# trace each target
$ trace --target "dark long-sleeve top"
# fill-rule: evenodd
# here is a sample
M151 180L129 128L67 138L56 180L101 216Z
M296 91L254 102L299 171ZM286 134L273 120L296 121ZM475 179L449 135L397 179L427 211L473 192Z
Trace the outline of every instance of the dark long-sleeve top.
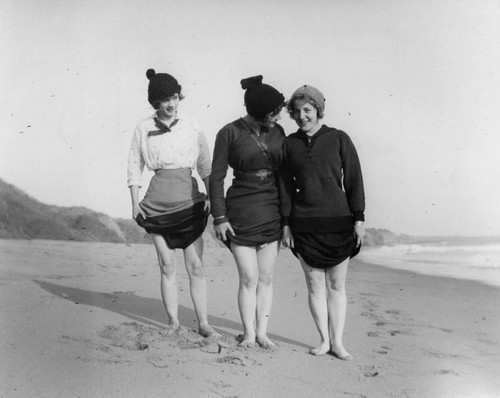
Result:
M300 130L288 136L284 144L284 158L280 172L280 193L282 224L291 226L293 230L303 232L340 232L352 230L354 221L364 221L365 199L361 168L356 150L350 138L345 132L323 125L320 130L310 137Z
M227 211L224 190L224 181L229 165L234 171L249 172L265 169L269 169L277 171L282 159L282 147L285 137L283 128L277 124L267 132L261 134L258 138L267 148L267 160L252 136L244 120L240 118L226 125L218 132L215 143L209 187L210 191L211 209L212 214L218 222L227 221ZM251 193L246 189L234 189L227 194L234 200L250 201L261 200L258 194L261 184L256 183ZM278 195L276 186L276 201Z

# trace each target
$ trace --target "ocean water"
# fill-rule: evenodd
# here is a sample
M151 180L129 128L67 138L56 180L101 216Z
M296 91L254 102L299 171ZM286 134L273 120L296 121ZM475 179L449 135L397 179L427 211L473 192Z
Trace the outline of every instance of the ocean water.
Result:
M391 246L369 247L364 248L358 257L361 261L391 268L401 269L423 274L450 277L477 281L500 287L500 241L491 241L467 243L463 241L444 240L439 242L412 244L403 244Z

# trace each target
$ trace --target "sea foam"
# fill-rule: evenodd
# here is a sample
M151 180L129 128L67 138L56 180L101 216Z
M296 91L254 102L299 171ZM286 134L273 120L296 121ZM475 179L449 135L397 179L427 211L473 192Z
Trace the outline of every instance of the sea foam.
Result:
M425 274L478 281L500 287L500 242L492 242L468 244L463 242L443 241L430 243L404 244L391 246L369 247L364 248L358 257L363 262Z

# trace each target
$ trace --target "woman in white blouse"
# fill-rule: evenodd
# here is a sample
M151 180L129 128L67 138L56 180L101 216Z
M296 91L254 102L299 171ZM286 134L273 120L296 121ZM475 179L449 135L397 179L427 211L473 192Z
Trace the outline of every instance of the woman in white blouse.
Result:
M138 124L135 130L129 154L128 169L128 185L130 189L133 209L132 214L137 223L151 235L158 257L161 274L161 292L163 301L169 320L169 331L175 331L180 327L178 315L178 297L176 279L175 248L183 249L186 269L189 277L191 295L198 320L199 332L203 337L218 336L208 322L207 313L206 284L202 259L203 243L201 235L205 229L210 208L210 203L206 195L199 191L197 181L192 175L192 170L196 169L204 183L207 193L211 168L211 162L208 146L203 133L190 121L178 113L178 106L182 98L181 87L173 76L150 69L145 73L149 80L148 100L156 112ZM139 190L142 184L142 174L145 166L155 172L144 198L139 202Z

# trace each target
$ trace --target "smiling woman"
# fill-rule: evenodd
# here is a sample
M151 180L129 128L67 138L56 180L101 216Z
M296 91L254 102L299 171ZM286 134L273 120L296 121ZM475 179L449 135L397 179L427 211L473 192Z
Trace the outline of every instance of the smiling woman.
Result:
M281 174L280 194L283 219L283 244L291 249L302 265L309 293L309 306L321 338L320 346L309 350L312 355L324 355L329 352L338 358L348 360L353 358L343 346L342 337L345 322L346 306L345 282L349 259L359 252L364 236L364 190L360 165L354 145L346 133L319 123L324 113L325 100L323 94L315 87L304 85L295 91L288 104L288 111L299 127L299 131L286 137Z
M129 154L128 179L132 202L132 216L152 237L157 254L161 273L161 293L171 329L176 331L179 327L175 255L175 249L179 248L184 251L185 265L189 275L191 295L198 319L200 334L206 337L218 335L209 325L207 318L206 285L202 261L203 245L201 235L206 226L209 209L209 202L205 194L199 192L197 182L191 173L196 168L208 191L208 183L211 170L208 147L203 133L190 121L178 113L178 107L182 98L181 86L173 76L163 73L157 74L152 68L145 73L149 80L148 99L150 103L156 110L154 114L139 123L134 134ZM144 166L155 172L144 199L139 203L138 194L141 185Z

